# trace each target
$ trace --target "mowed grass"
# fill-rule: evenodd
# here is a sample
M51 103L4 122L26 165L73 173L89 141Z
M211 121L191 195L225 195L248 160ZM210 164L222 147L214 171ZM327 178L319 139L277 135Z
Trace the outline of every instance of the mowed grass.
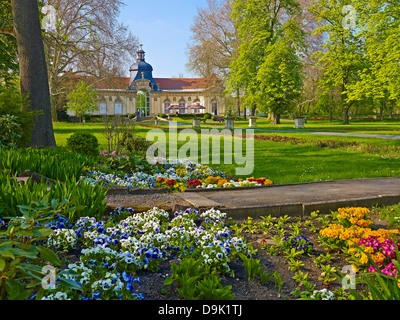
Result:
M263 177L273 180L276 184L331 180L386 177L400 177L400 158L358 152L339 149L322 148L314 145L293 145L288 143L254 140L254 170L242 178L251 176L258 177ZM101 132L103 124L86 124L86 125L66 123L54 123L54 130L58 146L65 145L67 137L78 130L83 130L93 134L98 138L101 149L106 149L107 145L106 140ZM245 166L239 164L233 153L224 154L224 145L222 136L219 151L219 163L212 162L212 157L216 152L211 148L212 142L210 136L209 165L230 175L238 177L236 169ZM356 138L352 137L351 141L367 142L377 146L386 144L397 145L398 141L379 139ZM145 137L150 128L138 125L136 129L137 134ZM246 160L246 140L235 138L243 144L242 160ZM199 153L196 158L192 160L202 163L201 158L200 136L195 133L198 139ZM303 137L308 137L298 133L285 133L284 136ZM186 141L178 141L176 147L179 151ZM325 138L331 140L339 139L344 140L348 138L330 136ZM167 142L167 151L169 148L169 132L165 130ZM247 164L251 165L251 157ZM229 161L225 162L225 155ZM185 156L189 158L189 152Z
M295 132L305 132L307 131L320 132L362 133L373 134L400 135L400 119L387 119L383 121L379 120L357 120L359 121L350 120L350 124L344 125L341 120L334 120L331 122L328 120L307 120L307 122L304 129L294 129L294 120L282 120L280 125L273 125L265 117L258 117L257 122L257 129L274 130L287 130ZM235 128L248 128L249 122L247 119L242 121L235 121ZM208 120L205 126L216 127L223 127L224 123L212 122ZM192 122L192 119L178 118L172 118L179 122Z

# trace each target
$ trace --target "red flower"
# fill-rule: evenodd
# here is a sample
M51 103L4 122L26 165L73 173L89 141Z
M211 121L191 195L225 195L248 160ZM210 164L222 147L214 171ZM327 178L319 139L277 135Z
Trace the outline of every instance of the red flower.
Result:
M173 186L177 181L173 179L168 179L164 182L169 186Z

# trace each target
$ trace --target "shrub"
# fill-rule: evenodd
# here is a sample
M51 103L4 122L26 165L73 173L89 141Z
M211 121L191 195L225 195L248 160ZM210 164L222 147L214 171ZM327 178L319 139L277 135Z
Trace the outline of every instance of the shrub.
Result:
M97 138L92 134L84 132L77 132L73 134L67 139L67 148L69 151L76 152L87 155L92 156L98 155L99 151L99 144Z
M17 148L20 143L21 137L22 136L18 133L21 132L21 127L17 120L16 116L7 114L5 115L0 115L0 147L11 148Z
M158 117L165 119L168 118L168 115L164 113L160 113L159 115L158 113Z
M49 198L61 202L67 199L76 207L68 213L70 221L74 221L78 219L82 216L101 218L105 212L106 208L106 203L105 199L107 191L100 185L92 186L83 182L77 182L70 180L65 183L58 182L48 188L47 182L37 183L28 182L23 185L19 184L16 179L11 178L7 173L0 172L0 190L3 190L0 194L0 201L3 212L0 212L0 217L15 217L19 215L19 211L18 206L23 205L31 205L32 203L40 201L47 196Z
M127 150L129 154L135 153L136 154L144 157L146 154L147 150L152 144L153 143L149 142L144 138L139 136L132 133L125 133L122 140L122 146L123 146L125 150Z
M27 170L38 173L46 177L56 180L62 181L71 180L78 181L85 167L94 167L97 162L97 157L90 157L76 153L67 152L64 148L58 147L59 148L39 149L10 149L0 148L0 171L8 171L12 173L21 173Z
M208 113L205 113L203 119L204 117L204 120L212 119L212 114Z
M18 147L23 147L29 145L31 138L31 133L34 123L34 119L42 112L30 110L28 107L28 97L21 94L16 88L10 87L0 87L0 115L11 115L16 117L16 121L20 126L20 134L21 136L18 142Z

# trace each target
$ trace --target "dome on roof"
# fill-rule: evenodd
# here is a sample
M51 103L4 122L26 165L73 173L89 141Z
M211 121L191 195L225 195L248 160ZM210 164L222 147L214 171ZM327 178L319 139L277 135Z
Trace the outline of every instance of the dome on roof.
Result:
M141 60L131 65L129 72L130 71L153 71L153 67L148 63L143 60Z
M130 79L129 88L133 88L133 82L140 79L145 79L150 80L150 85L154 91L158 91L158 87L153 78L152 74L153 68L150 64L145 61L145 52L142 48L142 44L140 44L140 48L138 52L137 53L137 62L133 64L130 68L130 72L131 76Z

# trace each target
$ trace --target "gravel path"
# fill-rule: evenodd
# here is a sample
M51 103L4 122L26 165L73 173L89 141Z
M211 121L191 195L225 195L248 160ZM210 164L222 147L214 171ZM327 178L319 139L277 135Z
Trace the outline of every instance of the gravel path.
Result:
M123 206L121 207L141 208L149 208L158 207L165 210L174 210L180 206L187 207L192 207L192 205L179 197L172 193L165 194L160 194L138 195L111 195L106 197L108 207L116 207Z

